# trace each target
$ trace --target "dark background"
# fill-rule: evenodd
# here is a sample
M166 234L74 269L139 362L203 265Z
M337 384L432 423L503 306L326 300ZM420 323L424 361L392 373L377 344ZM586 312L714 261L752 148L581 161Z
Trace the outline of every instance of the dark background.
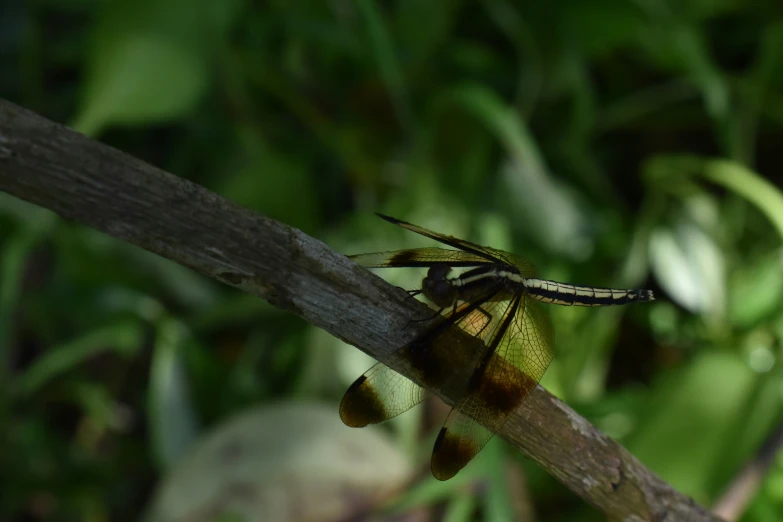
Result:
M783 197L780 192L783 133L783 4L774 1L690 0L515 2L504 0L297 1L89 0L4 1L0 6L0 95L316 237L344 253L358 253L430 244L373 216L374 211L530 257L545 278L598 286L652 288L656 302L612 309L553 308L557 357L541 383L618 441L672 485L709 507L781 419L783 392L780 358L783 333ZM336 520L376 513L388 520L512 520L532 507L540 521L599 520L603 517L519 454L495 439L455 480L438 484L428 473L430 445L446 411L434 401L379 429L351 430L340 425L336 407L345 388L372 363L365 355L268 304L97 232L64 222L47 212L0 193L0 519L7 520L194 520ZM774 463L742 520L775 522L783 517L783 463ZM421 279L419 270L382 272L392 283L412 289Z

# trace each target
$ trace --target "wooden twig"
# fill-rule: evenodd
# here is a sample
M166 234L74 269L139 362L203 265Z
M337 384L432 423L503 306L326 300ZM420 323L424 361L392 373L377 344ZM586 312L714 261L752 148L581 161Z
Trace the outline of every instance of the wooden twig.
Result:
M400 368L393 351L421 333L426 324L408 322L428 313L428 308L352 262L329 247L293 228L253 212L192 183L165 172L6 101L0 100L0 190L51 210L66 219L98 229L257 296L295 314L394 367ZM661 480L622 447L540 386L506 425L500 435L613 520L696 521L720 520ZM440 390L439 395L451 405L458 390Z

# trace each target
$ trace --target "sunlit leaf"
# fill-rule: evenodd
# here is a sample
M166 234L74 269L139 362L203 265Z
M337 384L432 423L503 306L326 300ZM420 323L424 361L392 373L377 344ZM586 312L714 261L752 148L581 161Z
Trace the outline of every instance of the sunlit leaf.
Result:
M658 227L651 235L649 248L651 259L651 266L657 280L672 300L690 311L715 317L723 316L725 308L725 266L722 253L709 236L692 223L683 220L673 228Z

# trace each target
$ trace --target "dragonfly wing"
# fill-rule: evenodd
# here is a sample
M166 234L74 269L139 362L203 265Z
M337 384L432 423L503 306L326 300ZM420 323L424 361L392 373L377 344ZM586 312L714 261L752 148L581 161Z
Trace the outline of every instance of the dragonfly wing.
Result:
M459 327L474 335L487 330L489 320L485 314L477 311L478 307L497 293L498 289L492 290L472 303L465 303L442 318L426 333L400 349L398 355L409 371L433 389L439 389L445 385L454 386L453 380L457 378L453 367L475 367L481 353L470 353L459 341L464 334ZM356 427L379 423L402 413L420 402L425 396L425 390L410 380L381 363L377 363L351 385L345 394L340 406L340 417L347 426Z
M510 416L535 388L552 360L552 329L547 315L536 302L522 294L517 296L508 304L499 321L493 321L493 330L486 338L488 349L476 369L465 396L456 403L437 438L432 457L432 470L435 477L441 480L446 480L452 477L478 454L489 439L502 428Z
M533 263L522 257L510 253L476 244L469 241L438 233L410 223L388 216L377 214L381 218L406 229L442 243L472 254L478 257L495 263L500 262L511 265L517 268L523 277L535 277L537 271Z
M345 425L352 427L362 427L368 424L375 424L385 421L406 411L421 402L426 394L425 390L413 382L382 363L377 363L355 381L346 392L340 404L340 416Z
M533 263L524 257L511 253L489 247L480 247L506 264L514 266L519 272L522 277L528 278L532 278L536 277L538 272L537 269Z
M347 256L353 261L368 268L405 267L429 267L435 264L445 263L453 267L475 267L492 263L484 257L465 251L430 247L384 252L362 254Z

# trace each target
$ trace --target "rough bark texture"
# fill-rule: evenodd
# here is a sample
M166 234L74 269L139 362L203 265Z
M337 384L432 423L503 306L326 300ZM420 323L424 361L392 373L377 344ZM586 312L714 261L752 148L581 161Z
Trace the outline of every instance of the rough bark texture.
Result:
M405 300L406 294L356 265L321 242L283 224L257 214L192 183L165 172L10 103L0 99L0 190L51 210L66 219L98 229L257 296L295 314L405 373L392 353L424 329L423 323L409 323L410 318L427 316L429 309L414 300ZM605 512L610 520L639 521L695 521L720 520L690 499L671 488L622 447L540 386L505 426L501 435L592 505ZM450 404L457 390L442 390L439 395Z

